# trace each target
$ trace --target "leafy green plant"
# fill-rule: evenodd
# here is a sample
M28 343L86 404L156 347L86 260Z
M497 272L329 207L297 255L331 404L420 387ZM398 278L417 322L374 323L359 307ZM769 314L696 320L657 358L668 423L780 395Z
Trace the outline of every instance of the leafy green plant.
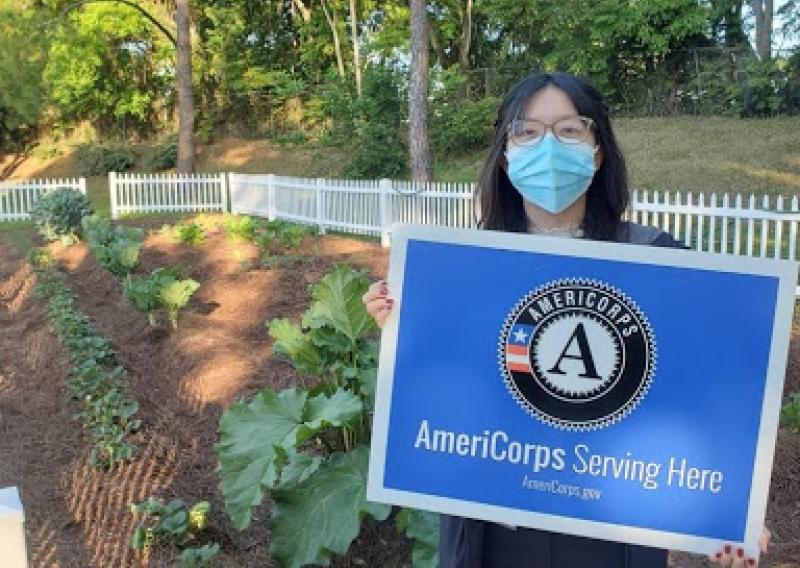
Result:
M183 546L197 539L198 535L206 529L211 505L206 501L200 501L188 509L182 499L173 499L166 504L153 496L144 501L130 506L133 513L145 515L145 520L135 527L131 540L131 547L138 550L144 550L156 544L172 544Z
M800 433L800 392L798 392L793 394L789 401L782 407L780 417L781 425L782 425L794 433Z
M288 252L297 249L302 245L305 238L309 233L309 229L300 225L280 220L268 221L255 235L252 241L260 248L262 255L262 265L266 268L285 267L295 265L302 259L297 255L292 255Z
M123 282L123 294L134 308L147 314L151 326L157 325L156 312L160 309L165 309L173 328L177 328L177 320L179 311L184 308L195 291L200 287L196 281L189 279L181 279L178 271L174 268L157 268L149 275L145 277L133 277Z
M205 238L205 233L202 227L194 222L190 222L186 223L178 223L174 228L172 232L172 237L176 242L196 246L202 244Z
M178 559L178 568L200 568L209 566L212 559L216 556L220 548L218 543L203 545L202 547L190 548L184 549Z
M32 207L30 215L38 233L46 240L51 241L59 240L65 244L74 244L78 239L81 228L81 219L92 213L92 207L87 197L79 191L69 188L59 188L42 196Z
M84 429L92 440L91 462L96 466L108 467L119 461L129 461L136 453L137 447L128 441L130 435L140 428L141 422L136 416L138 404L124 393L123 383L126 372L116 364L115 355L107 341L94 330L86 316L75 309L72 295L67 285L52 264L40 265L36 267L38 280L37 293L49 299L48 320L61 341L69 350L73 365L67 385L71 396L80 407L74 417L82 422Z
M226 235L231 239L235 241L253 241L260 224L256 219L246 216L231 215L225 219L224 228Z
M318 384L309 391L293 388L277 392L265 388L249 402L238 401L220 419L220 441L217 446L225 505L235 527L241 530L250 525L252 508L260 504L268 491L274 504L271 519L271 552L281 566L292 568L313 564L328 565L333 554L344 554L360 531L361 522L366 514L380 521L388 517L392 507L366 501L367 466L369 457L370 417L373 409L377 362L376 326L360 299L370 283L366 276L345 266L338 266L311 289L312 302L299 325L286 319L271 320L268 333L275 339L274 352L288 357L299 372L318 378ZM408 516L403 529L413 537L421 520L430 521L421 516Z
M398 512L396 519L397 531L405 533L408 538L413 539L412 562L414 568L438 568L438 555L439 515L431 512L404 508Z
M185 279L183 280L175 280L163 284L158 291L158 297L159 301L167 310L172 327L177 329L178 323L177 323L179 311L187 305L192 296L200 287L199 283L191 279Z
M141 229L113 226L104 218L92 215L84 218L82 222L83 231L90 248L95 255L99 263L116 276L121 278L129 275L138 266L144 239L144 233Z
M27 259L35 269L46 268L52 265L54 261L53 255L48 251L41 248L32 248L27 255Z

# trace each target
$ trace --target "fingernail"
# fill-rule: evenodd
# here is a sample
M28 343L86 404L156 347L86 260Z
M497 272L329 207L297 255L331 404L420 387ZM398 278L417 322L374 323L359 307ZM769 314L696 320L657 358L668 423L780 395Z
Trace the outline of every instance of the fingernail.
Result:
M739 558L743 558L744 554L744 550L742 548L738 548L737 551L737 555Z
M748 559L748 565L751 566L755 566L755 560L753 558L749 558L751 559Z
M387 306L388 304L389 306L393 305L394 301L393 299L389 298L388 297L385 301Z
M730 554L732 549L731 545L726 545L725 544L724 549L725 554Z
M722 555L722 553L721 552L717 552L715 555L716 560L717 559L720 559Z

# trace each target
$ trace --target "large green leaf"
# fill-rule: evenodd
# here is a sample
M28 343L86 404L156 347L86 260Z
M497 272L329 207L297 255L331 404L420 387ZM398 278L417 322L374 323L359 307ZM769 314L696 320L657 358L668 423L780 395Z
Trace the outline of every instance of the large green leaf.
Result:
M438 568L438 560L439 515L431 512L403 508L396 517L396 525L399 531L404 532L414 543L412 554L412 562L413 568Z
M238 402L231 406L220 418L220 441L217 446L225 505L235 527L241 531L250 524L251 508L261 503L264 490L273 486L278 477L275 446L293 448L297 425L302 421L303 408L306 401L306 393L292 388L277 394L265 388L250 403Z
M311 339L303 333L299 326L286 319L273 319L268 326L270 336L275 339L274 351L280 354L287 355L293 362L298 369L313 374L318 374L322 372L320 355L318 350Z
M199 283L190 279L172 281L160 288L159 293L159 299L169 310L176 310L184 308L191 297L200 287Z
M361 446L352 452L335 455L321 466L315 473L293 488L273 491L275 503L271 525L271 552L284 568L297 568L311 564L328 565L332 554L344 554L359 533L362 516L368 514L379 520L386 520L391 510L391 506L366 502L366 487L369 452L367 446Z
M300 483L318 470L323 461L322 456L312 456L304 452L289 453L288 460L282 469L279 484L275 487L287 489Z
M312 436L317 432L331 426L338 426L349 422L362 413L363 407L361 399L351 392L340 388L329 398L322 394L313 397L308 400L304 413L304 423L298 426L296 444L301 443Z
M338 265L332 272L328 274L318 283L312 287L312 297L314 301L304 316L303 323L304 327L319 328L325 326L330 326L347 337L353 345L362 334L376 330L374 319L368 313L361 299L369 285L369 281L363 275L344 265Z
M249 525L252 508L261 502L265 490L273 488L278 480L287 455L291 458L297 446L320 430L348 423L358 416L362 410L360 400L349 392L339 390L329 398L322 394L309 399L306 392L295 389L288 389L277 394L265 388L250 403L236 402L220 419L220 441L217 446L225 505L234 525L241 530Z

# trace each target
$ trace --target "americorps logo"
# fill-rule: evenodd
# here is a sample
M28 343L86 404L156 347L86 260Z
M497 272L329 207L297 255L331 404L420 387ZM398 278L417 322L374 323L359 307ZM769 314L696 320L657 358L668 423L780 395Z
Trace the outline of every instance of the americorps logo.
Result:
M622 419L634 410L649 390L654 376L657 346L649 321L631 298L609 284L594 280L574 278L552 281L531 291L517 303L506 318L499 340L499 364L507 390L527 412L551 426L573 430L589 430L605 427Z

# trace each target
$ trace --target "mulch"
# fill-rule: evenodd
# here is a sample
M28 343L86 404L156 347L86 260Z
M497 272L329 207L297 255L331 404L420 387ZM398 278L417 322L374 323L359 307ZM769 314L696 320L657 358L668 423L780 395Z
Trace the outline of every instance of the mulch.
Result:
M336 236L305 240L295 265L269 269L257 268L257 250L249 244L232 244L220 233L211 233L200 247L174 244L165 234L150 233L137 274L147 273L155 267L176 265L202 285L174 331L165 326L151 329L144 315L132 309L122 297L119 281L99 266L84 243L71 247L51 246L77 298L77 307L88 315L100 334L109 339L127 373L128 392L139 401L144 427L136 438L141 453L132 463L104 472L87 466L88 450L62 382L70 369L67 354L47 327L44 301L31 294L36 275L15 250L0 243L0 469L0 486L19 485L25 506L27 535L32 567L101 567L170 566L176 555L174 548L158 548L148 557L129 549L128 541L135 522L128 505L153 495L167 499L177 496L189 503L211 500L212 513L208 538L222 544L221 566L275 567L268 554L267 502L254 512L252 526L242 533L234 530L223 510L214 450L220 413L234 401L267 386L277 389L307 384L286 361L273 355L265 323L276 317L299 318L309 305L308 287L341 261L364 269L374 279L386 274L388 253L374 243ZM774 532L773 548L762 566L799 566L800 552L800 436L780 430L766 522ZM334 567L410 567L410 543L395 532L393 523L368 522L347 556L334 559ZM786 390L800 390L800 332L794 331ZM704 559L679 553L671 558L672 566L704 567Z

